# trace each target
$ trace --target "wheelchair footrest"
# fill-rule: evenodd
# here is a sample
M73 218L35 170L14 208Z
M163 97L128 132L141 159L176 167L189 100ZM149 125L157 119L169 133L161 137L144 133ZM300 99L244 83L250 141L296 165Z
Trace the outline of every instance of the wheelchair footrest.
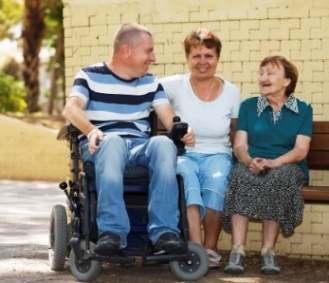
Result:
M185 254L171 254L153 255L155 254L148 255L145 257L143 257L143 261L183 261L187 260L187 254L183 253Z
M107 256L96 254L92 255L90 259L98 261L103 261L116 263L123 264L127 264L131 265L136 260L132 257L129 257L122 253L120 253L113 256Z

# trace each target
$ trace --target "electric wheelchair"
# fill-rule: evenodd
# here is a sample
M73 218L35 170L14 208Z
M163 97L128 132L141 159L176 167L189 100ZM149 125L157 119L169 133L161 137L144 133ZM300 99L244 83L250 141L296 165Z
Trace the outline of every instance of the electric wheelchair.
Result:
M186 216L186 208L182 176L176 175L179 189L179 197L180 225L181 235L187 246L187 252L183 254L167 254L155 255L152 250L152 246L147 236L148 206L148 188L149 184L148 169L142 166L126 167L124 178L124 198L130 221L130 232L127 238L127 246L122 253L114 256L102 256L95 254L93 250L98 237L97 230L96 216L97 198L95 186L95 170L93 164L89 162L82 163L78 137L82 133L70 123L61 129L57 136L57 140L67 140L70 147L70 159L71 179L67 182L60 182L59 187L67 196L67 208L63 205L56 205L52 208L50 220L49 243L49 262L51 270L58 271L63 270L67 257L69 262L69 268L77 280L85 282L94 280L100 275L102 268L102 262L109 262L129 266L133 264L136 257L140 257L144 265L150 262L169 263L171 272L179 279L183 281L196 281L208 273L209 261L206 250L201 246L193 242L188 242L188 226ZM173 140L177 147L178 155L184 151L184 145L180 141L182 134L182 129L187 127L187 123L182 123L175 117L173 130L167 136ZM157 117L153 110L150 115L151 135L157 135Z

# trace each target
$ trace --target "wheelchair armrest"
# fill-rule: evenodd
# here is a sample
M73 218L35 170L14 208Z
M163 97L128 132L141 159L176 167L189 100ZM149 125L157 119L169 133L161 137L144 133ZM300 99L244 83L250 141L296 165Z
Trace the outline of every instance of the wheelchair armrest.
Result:
M75 134L77 135L81 134L80 130L77 128L72 124L66 124L68 125L64 125L60 130L57 135L57 140L70 140L70 139L74 133Z

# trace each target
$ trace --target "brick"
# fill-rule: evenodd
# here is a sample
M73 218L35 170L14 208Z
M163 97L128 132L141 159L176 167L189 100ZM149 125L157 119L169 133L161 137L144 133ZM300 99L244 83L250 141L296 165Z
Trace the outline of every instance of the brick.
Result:
M108 15L108 14L103 11L106 11L108 7L100 5L102 6L98 7L94 14L89 17L89 19L90 27L101 26L107 23Z
M101 35L107 35L108 33L107 26L103 24L102 25L92 26L89 28L89 32L88 35L92 35L96 37L97 38Z
M325 17L321 18L319 18L320 23L319 27L317 27L311 28L310 34L312 39L319 39L328 38L329 36L329 30L326 28L329 24L329 20L328 16L329 12L327 9L327 14ZM316 17L311 17L314 18Z
M266 6L254 4L254 6L249 7L247 14L247 18L252 20L257 19L259 20L268 18L268 10Z
M108 59L110 56L110 54L108 45L106 46L97 46L90 48L88 48L89 52L89 54L82 54L85 55L89 55L91 50L91 55L97 56L97 55L101 56L105 55Z
M249 40L249 36L251 32L251 31L258 30L259 30L259 26L260 22L257 20L252 20L250 21L239 21L239 24L237 29L234 29L230 31L230 40L241 40L241 41L245 40Z
M316 17L328 17L329 11L329 2L327 1L318 1L314 3L314 5L310 11L310 16L311 18Z
M280 53L282 55L287 57L288 53L287 55L281 53L280 50L280 42L278 41L274 41L268 40L270 41L263 41L261 44L260 53L262 58L264 58L268 56L273 55Z
M165 75L169 75L180 74L184 73L184 69L182 65L178 64L180 65L174 64L166 64L165 67L165 72L164 70Z
M269 7L268 10L268 16L271 18L286 18L290 19L293 18L308 17L309 10L309 6L304 4L304 2L301 6L299 2L290 1L286 1L284 5L277 5L274 7Z
M74 27L90 26L89 20L90 16L95 15L95 9L97 8L92 8L90 5L88 8L86 7L81 8L81 6L78 10L77 7L74 12L71 16L71 26Z
M110 13L106 14L106 24L109 25L115 25L117 26L121 19L121 13L117 12L108 12ZM106 8L110 11L117 11L118 9L118 5L116 5L112 4L114 5L110 8Z
M264 40L268 40L270 39L270 35L269 33L271 29L279 28L280 26L280 21L278 20L260 20L259 23L259 29L250 30L249 38L253 40L256 39L260 40L260 39Z
M189 11L189 21L192 22L200 22L206 18L208 18L209 9L205 8L199 6L194 8L192 9L194 10Z
M311 59L314 60L322 60L326 59L327 60L329 59L329 55L326 49L322 47L321 49L315 49L311 51ZM325 38L321 40L322 46L328 46L329 42L329 38Z

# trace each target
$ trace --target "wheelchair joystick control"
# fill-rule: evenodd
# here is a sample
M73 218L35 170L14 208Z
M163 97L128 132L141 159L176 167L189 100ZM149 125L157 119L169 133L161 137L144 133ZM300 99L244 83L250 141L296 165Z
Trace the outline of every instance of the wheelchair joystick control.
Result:
M181 139L187 132L188 128L188 124L184 122L181 122L181 121L180 117L176 116L174 116L173 121L173 126L169 134L169 138L171 138L175 144L177 148L177 153L178 155L182 155L186 151L185 149L185 145L181 140Z
M61 190L66 190L67 188L67 183L63 181L63 182L60 183L59 186Z

